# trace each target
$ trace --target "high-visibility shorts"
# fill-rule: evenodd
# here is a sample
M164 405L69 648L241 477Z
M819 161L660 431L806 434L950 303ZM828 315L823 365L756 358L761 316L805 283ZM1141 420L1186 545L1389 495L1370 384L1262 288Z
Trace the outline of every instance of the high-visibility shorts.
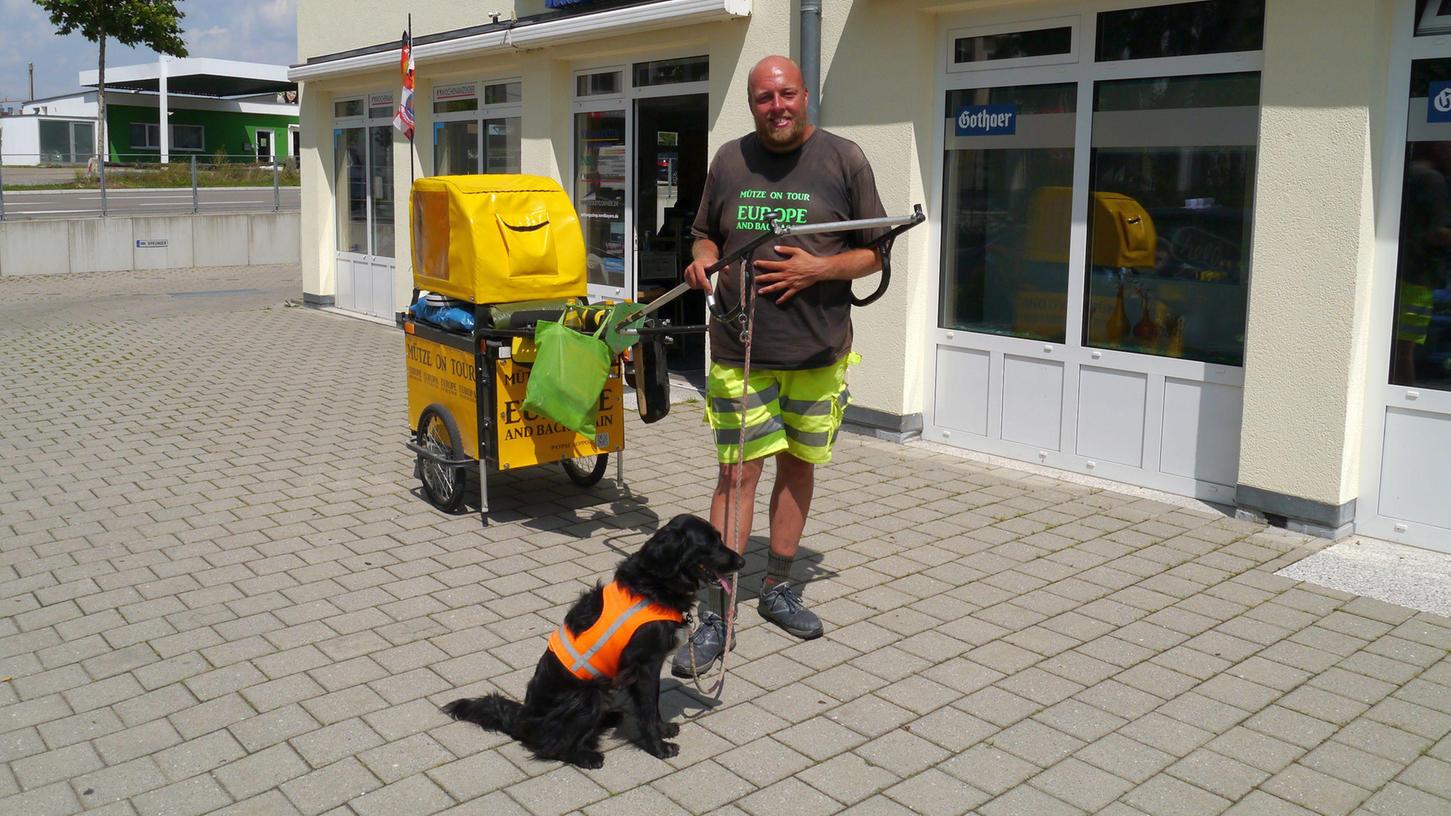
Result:
M830 461L832 448L850 397L846 384L847 367L861 361L858 354L850 352L833 365L807 370L781 370L752 368L748 386L743 380L741 367L712 362L708 375L706 418L714 434L719 463L728 464L738 462L743 394L745 398L745 457L747 461L768 457L784 451L805 462L822 465Z

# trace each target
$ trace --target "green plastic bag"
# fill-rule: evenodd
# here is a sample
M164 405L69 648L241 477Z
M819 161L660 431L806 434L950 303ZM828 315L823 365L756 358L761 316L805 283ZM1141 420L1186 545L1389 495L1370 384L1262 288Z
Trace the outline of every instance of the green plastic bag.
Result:
M582 435L593 438L599 402L610 372L611 354L609 346L598 337L604 329L603 322L593 335L582 333L566 326L567 311L558 322L536 323L535 336L537 355L527 384L523 410L546 417Z

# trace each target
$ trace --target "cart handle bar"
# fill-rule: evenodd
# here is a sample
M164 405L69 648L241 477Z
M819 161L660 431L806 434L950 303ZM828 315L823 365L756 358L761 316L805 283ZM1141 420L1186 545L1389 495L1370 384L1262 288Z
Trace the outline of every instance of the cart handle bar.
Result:
M706 267L705 272L708 276L751 254L758 248L774 239L788 235L805 235L890 227L895 228L870 244L869 249L887 244L898 235L925 220L925 216L920 205L914 205L914 213L904 216L857 219L806 225L781 225L774 213L767 216L768 229L729 254ZM689 282L682 282L649 304L641 311L624 320L622 324L640 320L682 295L691 288ZM852 303L858 306L868 305L883 295L890 279L889 249L883 249L882 254L882 281L874 293L860 300L853 296ZM718 320L727 321L735 319L737 309L725 312L716 305L713 292L707 292L706 299L711 312Z

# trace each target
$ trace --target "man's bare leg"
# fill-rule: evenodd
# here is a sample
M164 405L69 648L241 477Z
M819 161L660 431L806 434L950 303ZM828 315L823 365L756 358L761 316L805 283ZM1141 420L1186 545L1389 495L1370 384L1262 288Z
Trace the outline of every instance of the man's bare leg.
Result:
M738 553L744 555L752 526L756 490L764 465L764 459L756 459L745 462L741 488L742 493L738 511L740 516L730 526L732 530L727 530L727 521L732 509L731 495L735 486L736 472L739 466L732 464L719 465L718 479L711 505L710 520L713 526L725 536L729 536L725 541L726 545Z
M820 619L803 605L799 594L790 584L790 569L797 552L814 491L814 465L785 452L776 456L777 468L770 508L770 551L768 557L767 574L763 581L757 609L764 618L791 634L804 639L819 637L824 632Z
M786 451L776 455L777 471L772 493L769 515L770 521L770 552L785 559L794 559L809 511L814 491L814 464L799 459Z

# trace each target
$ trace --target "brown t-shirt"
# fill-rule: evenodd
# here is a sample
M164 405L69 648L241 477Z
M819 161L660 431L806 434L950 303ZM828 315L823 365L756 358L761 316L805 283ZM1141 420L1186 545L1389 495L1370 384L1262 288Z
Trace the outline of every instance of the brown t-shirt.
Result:
M817 128L802 146L787 154L774 153L763 148L754 133L723 145L712 161L692 233L716 242L723 257L768 229L765 213L775 212L781 224L810 224L885 216L871 168L858 144ZM832 365L851 349L850 281L824 281L808 287L780 306L774 302L779 293L756 297L751 365L762 368L800 370ZM831 256L866 245L885 230L785 236L756 249L755 260L782 260L772 247L779 245L797 246L816 256ZM744 356L737 329L710 321L712 359L727 365L743 365ZM740 262L721 272L717 288L718 304L727 310L739 303Z

